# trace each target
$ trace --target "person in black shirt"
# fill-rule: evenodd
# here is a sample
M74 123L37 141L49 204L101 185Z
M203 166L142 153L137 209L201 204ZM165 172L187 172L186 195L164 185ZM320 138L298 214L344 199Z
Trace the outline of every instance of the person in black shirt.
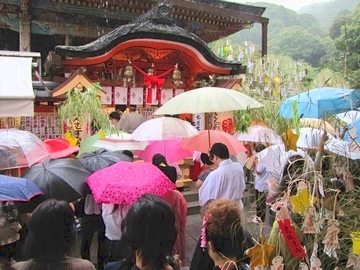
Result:
M177 175L176 168L172 166L168 165L168 164L165 157L161 154L157 153L159 154L155 154L152 159L152 164L158 167L173 183L175 183L177 179Z

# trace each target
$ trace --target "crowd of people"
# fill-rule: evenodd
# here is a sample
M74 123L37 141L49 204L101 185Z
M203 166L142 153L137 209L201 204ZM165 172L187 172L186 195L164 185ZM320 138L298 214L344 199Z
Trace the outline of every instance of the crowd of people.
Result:
M29 213L19 213L15 202L2 202L0 206L0 269L44 270L51 269L103 269L107 270L126 269L179 269L185 266L185 255L186 251L185 234L187 207L184 197L178 190L173 190L161 197L151 194L145 194L134 203L125 205L105 203L97 204L91 192L75 204L51 198L45 198ZM259 163L256 155L268 147L261 143L254 144L248 147L248 163L244 166L231 158L228 147L220 142L214 143L207 153L202 153L200 157L203 169L196 179L196 186L199 190L199 203L201 207L202 229L189 268L194 270L217 269L250 269L250 260L247 251L256 244L252 235L246 228L245 212L243 198L247 183L254 180L255 209L253 223L269 228L268 243L279 243L281 237L276 217L278 210L284 207L281 198L286 194L295 194L297 186L293 183L296 178L306 179L307 174L315 172L325 173L327 168L324 164L324 142L328 139L325 131L315 155L311 165L302 155L293 155L285 162L280 179L275 179L263 164ZM109 115L112 125L119 129L130 133L145 120L131 106L128 113L114 111ZM174 184L179 177L176 168L168 164L165 156L156 153L152 160L153 165L160 169ZM286 262L286 269L299 269L299 260L293 259L283 238L279 252ZM97 233L96 265L90 261L92 240ZM80 253L75 250L77 240L80 240ZM290 211L294 221L299 220L299 216ZM132 151L123 151L133 160ZM77 218L80 218L81 229L79 234ZM320 196L321 191L317 190L316 195ZM301 225L295 222L296 229Z

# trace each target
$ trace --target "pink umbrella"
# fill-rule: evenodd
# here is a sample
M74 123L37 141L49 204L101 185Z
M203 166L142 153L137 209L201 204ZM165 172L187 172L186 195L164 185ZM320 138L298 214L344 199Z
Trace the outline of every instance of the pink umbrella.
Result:
M193 137L184 139L180 142L180 146L185 149L207 153L209 152L209 150L214 143L220 142L226 145L229 149L229 153L234 155L238 154L247 150L245 146L236 138L230 134L223 131L217 130L203 130L198 133L200 134Z
M175 184L170 181L166 175L161 172L158 168L150 163L133 163L120 161L109 167L100 170L94 173L86 179L87 182L94 196L95 201L99 203L126 204L131 204L134 202L144 194L149 193L161 196L167 192L176 188Z
M155 154L159 153L165 156L165 157L169 163L172 163L183 159L188 158L193 156L193 152L182 148L179 144L183 139L171 139L173 140L154 141L150 141L148 146L142 151L135 151L135 155L140 156L138 157L147 162L152 162L152 158Z
M49 153L49 157L53 159L63 158L69 156L69 155L79 151L81 149L77 146L70 146L70 144L67 140L59 138L60 139L48 139L43 141Z

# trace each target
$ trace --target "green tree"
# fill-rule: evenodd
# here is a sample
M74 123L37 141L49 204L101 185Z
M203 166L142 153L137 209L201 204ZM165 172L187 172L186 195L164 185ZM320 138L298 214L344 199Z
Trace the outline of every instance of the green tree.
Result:
M342 35L342 28L347 24L351 23L351 14L349 11L345 13L344 12L340 14L345 14L342 16L340 16L335 19L333 23L329 29L329 34L330 38L334 40Z
M352 15L348 17L348 23L343 25L341 28L341 35L335 39L335 47L336 49L342 57L343 61L343 69L344 75L350 83L350 87L359 89L360 87L359 71L360 67L360 40L359 36L360 30L360 5L358 5Z
M287 27L280 32L277 40L273 40L271 44L276 46L277 50L276 51L272 50L270 52L275 54L279 54L286 55L291 57L295 60L299 60L304 61L310 64L315 67L319 66L319 61L322 57L326 55L325 45L321 38L313 35L309 33L301 27Z
M72 123L74 119L78 119L82 123L86 122L93 119L97 129L102 129L105 131L114 131L110 126L110 122L107 113L103 110L100 98L102 94L101 87L99 83L95 83L92 88L88 88L83 90L80 90L75 87L71 90L67 92L66 99L60 106L58 110L58 113L62 122L66 122L68 119ZM72 129L70 132L74 132Z

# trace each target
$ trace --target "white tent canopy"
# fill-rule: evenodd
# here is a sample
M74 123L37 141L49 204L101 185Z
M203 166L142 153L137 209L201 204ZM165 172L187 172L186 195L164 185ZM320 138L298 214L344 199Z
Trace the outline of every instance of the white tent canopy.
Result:
M0 51L0 117L34 116L34 100L35 96L33 91L32 80L32 57L40 57L40 53L29 53Z

